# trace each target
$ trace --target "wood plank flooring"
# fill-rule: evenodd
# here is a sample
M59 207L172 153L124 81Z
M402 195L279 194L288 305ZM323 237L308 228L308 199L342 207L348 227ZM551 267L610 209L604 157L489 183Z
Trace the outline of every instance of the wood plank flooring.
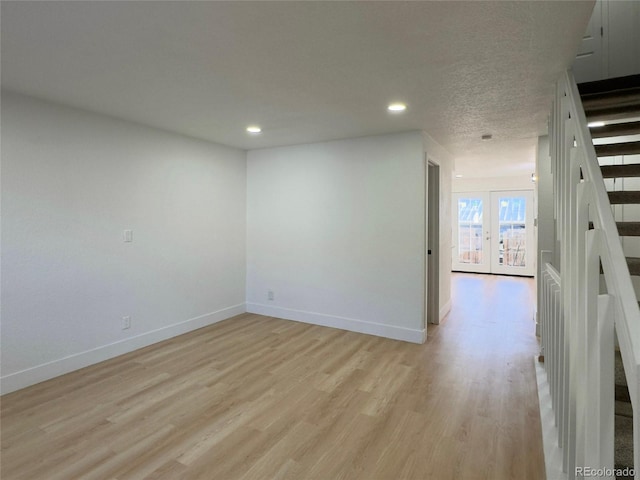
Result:
M439 326L430 326L425 346L255 315L247 314L1 397L1 476L2 480L137 479L324 479L437 479L544 480L544 465L533 359L537 351L533 319L534 290L532 279L465 274L454 274L452 314Z

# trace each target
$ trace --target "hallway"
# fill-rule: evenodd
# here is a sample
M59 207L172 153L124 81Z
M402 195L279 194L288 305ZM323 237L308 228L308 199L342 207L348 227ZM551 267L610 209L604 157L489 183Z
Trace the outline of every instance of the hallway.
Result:
M438 380L445 383L450 398L448 431L451 436L446 439L459 454L459 478L501 478L544 479L544 463L534 367L534 358L539 349L535 334L534 308L535 304L535 280L531 278L478 274L454 273L452 279L452 311L441 326L429 326L427 345L433 346L430 359L439 371Z
M419 345L250 314L238 317L2 397L2 480L107 479L281 479L544 480L544 467L533 360L537 350L533 321L534 289L533 279L466 274L453 274L453 311L440 326L430 326L427 344Z

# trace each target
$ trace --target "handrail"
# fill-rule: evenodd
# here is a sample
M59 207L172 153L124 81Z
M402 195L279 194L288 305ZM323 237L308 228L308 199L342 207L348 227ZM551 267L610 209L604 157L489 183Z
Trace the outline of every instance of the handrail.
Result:
M562 450L564 471L570 479L577 478L582 467L613 468L614 431L613 362L614 325L616 330L633 409L635 479L640 480L640 310L584 111L576 83L571 72L566 70L559 79L550 122L552 165L554 180L554 209L559 246L555 266L545 261L540 271L541 340L558 431L558 444ZM607 294L600 293L600 264L605 278ZM599 478L613 478L609 472ZM591 221L595 229L588 230Z

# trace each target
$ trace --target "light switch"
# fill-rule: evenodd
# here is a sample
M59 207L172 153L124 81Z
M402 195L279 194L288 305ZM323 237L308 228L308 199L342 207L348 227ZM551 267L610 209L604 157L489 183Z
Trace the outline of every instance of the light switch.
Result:
M124 230L123 233L123 238L124 242L132 242L133 240L133 231L131 230Z

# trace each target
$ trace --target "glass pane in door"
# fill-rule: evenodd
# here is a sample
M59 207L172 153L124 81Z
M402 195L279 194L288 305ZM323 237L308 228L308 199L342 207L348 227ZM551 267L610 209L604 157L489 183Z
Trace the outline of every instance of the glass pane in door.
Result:
M498 198L498 226L499 230L498 245L499 250L498 263L501 266L518 267L527 268L526 243L527 232L526 229L526 198L518 196L506 196Z
M479 265L483 263L483 201L479 198L459 198L458 201L458 262L464 264L472 264Z

